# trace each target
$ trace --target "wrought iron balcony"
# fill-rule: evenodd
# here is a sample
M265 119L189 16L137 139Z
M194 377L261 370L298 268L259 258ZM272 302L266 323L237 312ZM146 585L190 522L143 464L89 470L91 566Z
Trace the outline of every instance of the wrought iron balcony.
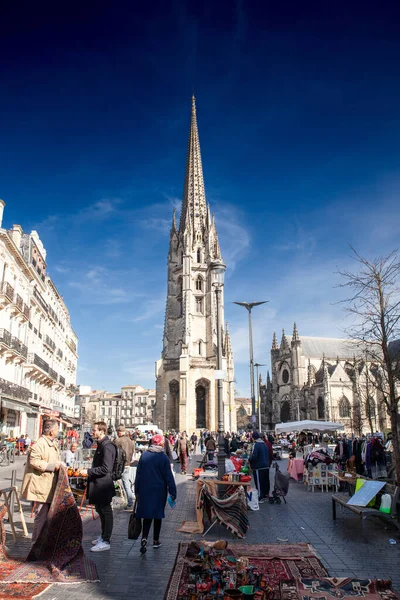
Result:
M44 335L43 343L53 352L55 351L56 347L56 345L54 341L46 334L47 335Z
M9 283L4 281L0 285L0 294L4 296L9 302L13 302L14 296L14 288Z
M33 364L37 366L43 371L46 373L49 373L49 368L50 370L49 364L40 357L35 353L29 353L27 359L28 357L28 362L29 364Z
M70 338L66 338L66 343L71 350L76 354L77 350L77 346L75 342L71 339Z
M9 331L5 329L0 329L0 343L8 347L10 347L11 341L11 337L12 337Z
M31 393L28 389L6 380L0 377L0 390L1 394L6 396L21 401L21 400L27 402L31 397Z
M35 286L33 294L34 297L42 308L47 314L48 311L48 305L45 301L40 293Z
M29 321L30 317L30 309L28 305L24 304L23 311L23 313L26 319Z
M10 347L15 350L22 356L26 359L27 357L28 351L27 346L24 345L19 339L12 335L11 339L11 343Z
M50 318L57 324L58 322L58 318L56 313L52 308L51 306L48 306L48 313Z
M53 380L57 382L58 380L58 374L55 370L50 367L49 368L49 372L48 370L49 375Z
M61 383L64 387L65 385L65 379L64 377L60 375L59 378L60 385Z
M23 301L22 297L18 294L16 294L15 299L15 303L18 308L22 313L23 310Z

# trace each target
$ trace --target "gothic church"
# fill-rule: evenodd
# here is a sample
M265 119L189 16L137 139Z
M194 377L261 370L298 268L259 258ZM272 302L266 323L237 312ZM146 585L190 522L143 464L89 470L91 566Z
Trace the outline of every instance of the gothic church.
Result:
M295 323L292 337L287 337L283 331L280 346L274 332L271 353L271 365L272 379L268 375L266 384L261 386L263 425L267 429L272 429L276 423L309 419L341 422L345 427L345 431L359 434L373 430L384 431L389 425L388 417L372 380L377 376L377 366L366 360L365 349L361 348L356 340L335 338L300 337Z
M217 430L217 382L214 376L217 365L217 315L216 298L211 280L211 266L213 262L222 260L215 220L206 199L196 113L195 97L192 97L191 119L183 197L179 227L174 211L170 236L168 263L167 295L162 354L156 365L156 395L155 422L165 429L185 430L189 432L206 428L212 431ZM234 362L227 323L222 333L223 346L222 355L224 378L223 385L224 429L236 431L236 412L234 408ZM221 289L221 323L224 323L224 293Z

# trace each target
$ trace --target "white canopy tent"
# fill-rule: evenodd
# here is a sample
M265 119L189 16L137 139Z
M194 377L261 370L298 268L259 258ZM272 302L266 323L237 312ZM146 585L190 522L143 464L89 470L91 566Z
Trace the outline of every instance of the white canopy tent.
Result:
M344 430L344 426L340 423L324 421L304 420L300 421L281 423L275 425L275 433L286 433L306 431L317 432L317 431L321 432L342 431Z

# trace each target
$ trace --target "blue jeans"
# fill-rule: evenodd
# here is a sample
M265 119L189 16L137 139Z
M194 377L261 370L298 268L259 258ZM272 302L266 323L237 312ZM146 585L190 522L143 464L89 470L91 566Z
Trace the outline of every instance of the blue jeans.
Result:
M131 488L131 482L129 478L130 473L130 469L129 468L125 468L121 478L126 495L127 496L128 506L133 506L133 496Z

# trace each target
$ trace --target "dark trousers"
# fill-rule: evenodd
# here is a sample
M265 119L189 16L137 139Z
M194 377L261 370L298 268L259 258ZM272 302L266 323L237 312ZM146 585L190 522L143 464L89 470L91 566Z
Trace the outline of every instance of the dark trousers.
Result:
M269 494L270 488L269 468L264 469L254 470L254 480L258 491L259 499L266 498Z
M111 504L101 505L103 504L96 504L95 507L96 512L99 514L101 523L101 537L104 542L110 543L110 540L113 528L113 513L112 509Z
M160 534L162 522L162 519L154 519L153 533L153 537L154 541L159 541ZM142 535L142 539L147 539L151 526L153 520L151 519L143 519Z

